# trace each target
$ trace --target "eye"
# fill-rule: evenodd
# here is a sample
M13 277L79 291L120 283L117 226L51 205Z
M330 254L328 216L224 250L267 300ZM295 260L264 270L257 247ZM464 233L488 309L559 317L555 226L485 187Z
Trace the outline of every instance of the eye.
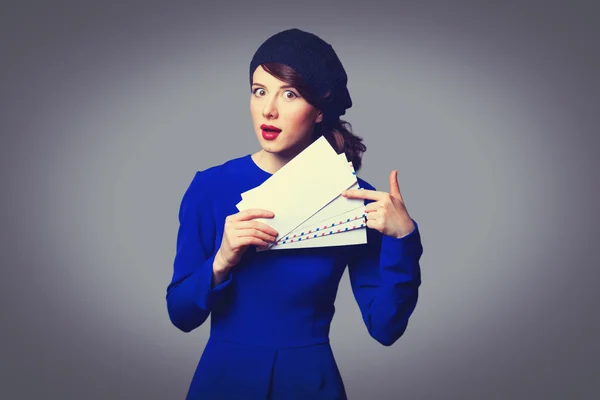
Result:
M287 97L285 98L292 99L290 98L300 97L297 94L290 90L286 90L288 91L284 92L284 94L286 93L290 93L294 96L292 97L285 96Z
M291 90L286 90L284 93L284 97L287 99L292 99L300 96L293 91ZM264 91L264 89L260 87L258 87L252 90L252 94L258 96L258 91ZM291 93L292 96L290 96L286 93Z

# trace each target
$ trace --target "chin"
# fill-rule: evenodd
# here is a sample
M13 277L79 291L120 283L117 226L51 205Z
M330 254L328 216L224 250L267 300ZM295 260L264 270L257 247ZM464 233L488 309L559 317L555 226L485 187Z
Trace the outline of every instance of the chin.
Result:
M288 146L283 145L278 143L275 143L262 139L262 136L259 141L261 147L264 152L272 154L281 155L285 153L285 152L289 150Z
M266 142L268 143L262 143L261 146L264 151L273 154L281 154L288 150L286 147L284 147L271 143Z

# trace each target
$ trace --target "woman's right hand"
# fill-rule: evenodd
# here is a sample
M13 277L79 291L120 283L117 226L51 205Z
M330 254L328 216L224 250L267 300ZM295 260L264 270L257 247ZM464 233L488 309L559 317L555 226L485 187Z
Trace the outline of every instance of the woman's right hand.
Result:
M218 262L217 272L223 272L227 271L238 263L244 253L250 245L266 246L270 243L275 241L278 234L276 230L264 223L252 220L255 218L272 218L275 214L269 210L259 209L248 209L226 217L223 236L221 245L215 257Z

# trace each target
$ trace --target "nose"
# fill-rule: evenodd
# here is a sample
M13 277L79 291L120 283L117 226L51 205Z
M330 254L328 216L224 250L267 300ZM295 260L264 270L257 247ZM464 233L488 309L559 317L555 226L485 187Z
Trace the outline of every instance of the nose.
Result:
M277 109L275 105L275 98L271 98L273 99L266 99L265 101L265 105L263 109L263 117L266 118L276 118L278 114Z

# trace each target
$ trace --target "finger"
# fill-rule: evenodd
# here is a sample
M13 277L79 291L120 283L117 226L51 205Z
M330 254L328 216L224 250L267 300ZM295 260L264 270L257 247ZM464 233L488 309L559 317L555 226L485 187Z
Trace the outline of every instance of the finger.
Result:
M367 220L375 220L379 219L380 216L378 210L375 210L368 212L365 216Z
M381 203L377 202L372 202L368 204L364 207L365 212L370 213L376 211L381 208Z
M390 195L391 195L399 199L403 202L397 178L398 173L397 170L393 170L391 173L389 178L390 182Z
M244 221L256 218L270 218L274 216L274 213L271 211L263 209L248 209L232 215L231 221Z
M369 228L379 230L380 224L378 221L374 220L367 220L366 225Z
M248 237L250 236L258 238L267 242L268 241L273 242L276 240L276 236L271 235L254 228L249 228L251 229L242 229L237 231L236 233L238 238L244 237Z
M250 246L250 245L263 246L269 246L269 243L266 242L258 238L251 236L245 236L237 239L236 242L235 247Z
M268 225L259 221L253 220L249 221L240 221L235 224L235 229L244 229L253 228L258 229L266 233L275 236L279 234L275 229Z
M347 190L341 193L343 197L350 198L357 198L377 201L382 199L388 194L384 192L365 189L359 190Z

